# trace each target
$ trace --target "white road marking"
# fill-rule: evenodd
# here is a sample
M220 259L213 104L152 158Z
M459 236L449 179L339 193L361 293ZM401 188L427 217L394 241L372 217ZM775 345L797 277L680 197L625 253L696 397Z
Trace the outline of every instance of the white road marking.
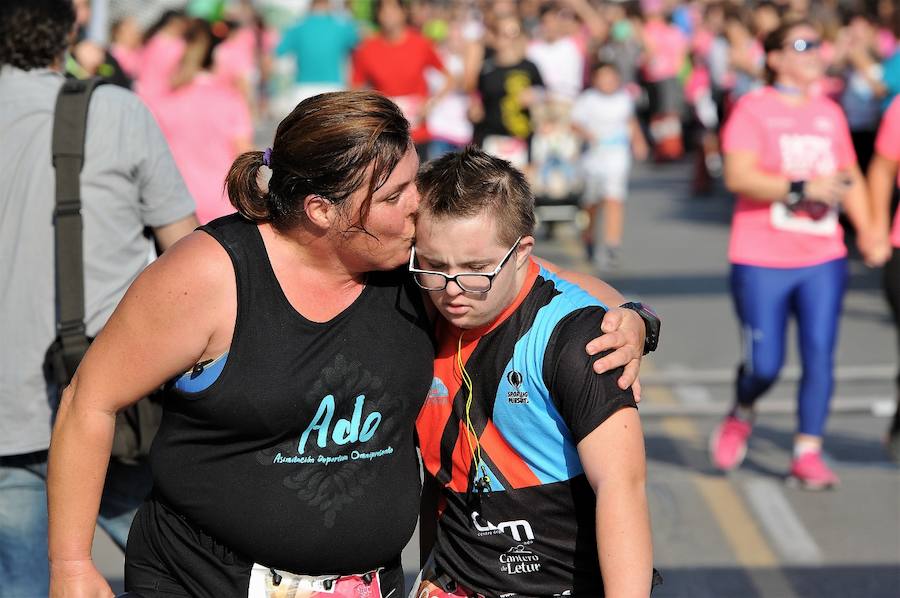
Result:
M823 556L820 549L797 515L784 494L780 483L768 479L754 478L743 481L745 495L759 522L786 564L818 565L823 562Z
M641 379L643 385L697 384L730 384L734 382L736 374L736 368L720 368L696 369L678 365L669 365L662 367L658 367L652 372L642 373ZM856 381L876 381L893 380L897 374L897 366L893 364L877 365L839 366L835 369L835 380L839 382ZM795 382L800 379L801 371L799 366L789 365L783 368L779 376L779 382Z

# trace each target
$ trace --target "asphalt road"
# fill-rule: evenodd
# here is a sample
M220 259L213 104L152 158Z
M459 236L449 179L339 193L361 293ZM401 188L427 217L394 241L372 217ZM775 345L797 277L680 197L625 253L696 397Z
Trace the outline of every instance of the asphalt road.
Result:
M704 199L689 196L688 164L638 165L632 181L621 267L601 275L629 297L651 303L663 319L661 349L644 363L642 415L648 455L649 494L653 521L655 564L666 580L653 597L895 598L900 595L900 471L884 455L881 442L893 408L897 345L880 288L880 274L854 260L838 350L838 382L826 439L826 453L844 483L838 490L814 494L785 486L783 479L790 460L798 371L794 336L783 378L762 401L747 460L741 470L725 476L709 467L707 438L732 399L731 383L739 354L739 339L728 292L726 250L731 202L723 192ZM590 271L572 228L558 227L553 239L539 239L537 253L569 268ZM122 558L99 531L94 556L117 590L121 588ZM405 560L410 578L415 575L415 551L409 546Z

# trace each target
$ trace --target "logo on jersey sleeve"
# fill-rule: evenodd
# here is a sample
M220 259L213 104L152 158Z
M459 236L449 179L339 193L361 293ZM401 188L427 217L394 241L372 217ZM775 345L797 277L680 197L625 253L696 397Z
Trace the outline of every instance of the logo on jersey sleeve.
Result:
M513 388L514 389L507 392L507 399L509 404L529 404L528 392L522 390L522 385L524 381L523 375L520 372L512 370L506 374L506 379Z

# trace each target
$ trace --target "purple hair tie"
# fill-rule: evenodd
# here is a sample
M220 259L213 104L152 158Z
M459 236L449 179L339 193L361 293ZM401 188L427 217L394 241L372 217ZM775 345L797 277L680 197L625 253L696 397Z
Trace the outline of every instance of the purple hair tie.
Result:
M271 167L271 163L272 147L268 147L264 152L262 160L263 165L268 166L266 167Z

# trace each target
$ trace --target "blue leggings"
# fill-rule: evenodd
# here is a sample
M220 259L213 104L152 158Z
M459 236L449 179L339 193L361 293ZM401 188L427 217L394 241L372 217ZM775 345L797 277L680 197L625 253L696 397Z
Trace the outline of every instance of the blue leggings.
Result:
M798 401L798 433L816 436L823 435L834 385L833 370L840 315L848 278L847 260L843 258L815 266L785 269L738 265L732 265L731 289L737 315L741 325L743 345L743 360L737 375L737 400L740 405L750 407L776 381L784 360L786 331L789 314L793 314L797 320L802 372Z

